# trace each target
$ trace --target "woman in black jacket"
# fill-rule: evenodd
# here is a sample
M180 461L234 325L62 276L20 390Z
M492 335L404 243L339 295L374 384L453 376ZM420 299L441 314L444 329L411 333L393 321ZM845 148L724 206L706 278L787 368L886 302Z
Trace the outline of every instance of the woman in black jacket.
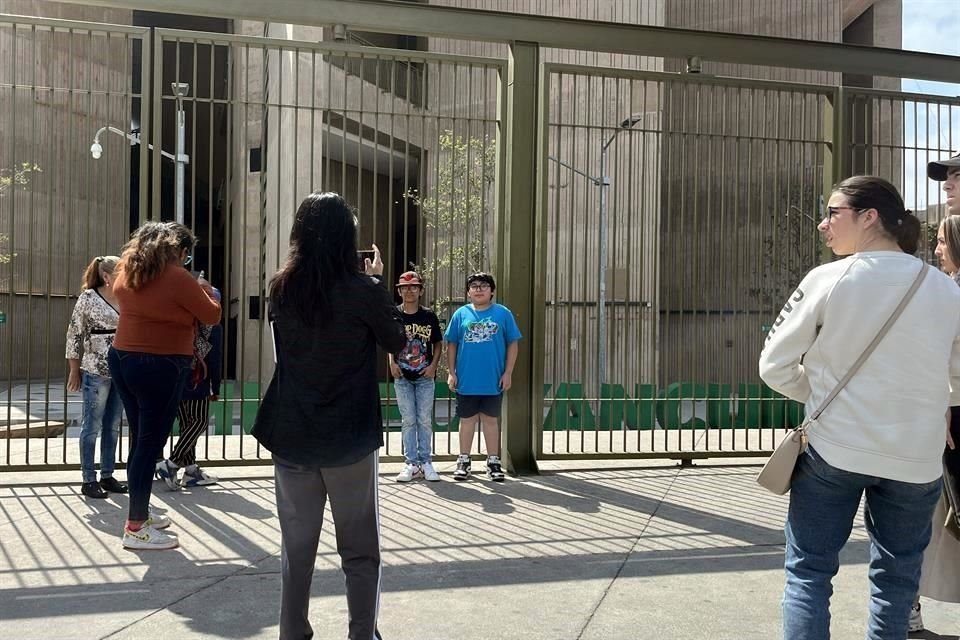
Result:
M300 640L314 635L308 620L310 589L326 500L329 496L347 590L350 639L380 638L376 626L379 604L381 570L377 478L379 449L383 442L376 369L378 344L389 353L400 353L406 342L403 323L386 289L380 283L383 267L378 248L361 266L358 256L356 218L342 197L334 193L313 193L301 203L292 227L287 260L270 284L270 316L278 364L255 421L253 436L274 455L277 506L282 538L282 582L280 625L280 640Z

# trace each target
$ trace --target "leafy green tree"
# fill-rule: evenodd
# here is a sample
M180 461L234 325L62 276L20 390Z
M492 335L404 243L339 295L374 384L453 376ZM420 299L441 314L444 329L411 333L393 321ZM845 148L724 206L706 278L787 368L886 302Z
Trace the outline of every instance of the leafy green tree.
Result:
M490 229L495 206L496 146L490 139L456 135L448 130L442 132L438 138L437 173L434 177L435 183L426 197L413 188L404 195L418 207L426 232L424 255L416 268L427 281L435 285L448 276L451 281L450 289L458 290L461 282L470 273L490 268L489 238L484 236ZM446 308L452 297L435 290L434 308L439 313Z
M489 138L456 134L446 129L438 137L435 173L430 177L432 184L426 196L413 188L403 195L417 206L425 229L424 254L415 268L433 288L433 310L444 320L455 293L459 293L466 276L473 272L491 269L489 240L496 203L495 183L497 154L495 142Z
M38 173L42 171L40 167L32 163L23 163L18 166L6 169L0 169L0 199L4 198L11 192L17 189L26 189L34 173ZM12 252L9 245L10 241L9 234L0 232L0 265L9 265L17 257L16 253Z

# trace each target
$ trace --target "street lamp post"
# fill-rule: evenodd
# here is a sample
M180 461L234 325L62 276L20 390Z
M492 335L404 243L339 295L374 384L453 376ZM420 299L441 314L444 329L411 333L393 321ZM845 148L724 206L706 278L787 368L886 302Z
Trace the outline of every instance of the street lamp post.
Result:
M634 114L620 122L618 129L606 140L601 149L600 160L600 173L599 180L594 182L600 186L600 242L598 260L599 271L598 288L598 396L602 391L602 384L606 381L607 365L607 323L606 268L608 257L608 190L611 182L607 172L607 153L610 146L619 134L630 129L643 120L643 114Z
M183 98L189 94L189 83L171 83L176 100L177 135L176 144L176 205L175 210L176 222L184 224L184 208L185 166L188 161L188 157L185 153L185 113L183 109Z
M161 150L160 153L162 157L172 160L176 165L176 176L175 187L176 191L175 210L176 222L184 224L184 205L185 167L189 162L189 157L185 152L185 112L183 108L183 98L189 94L189 83L171 83L176 100L177 110L176 116L177 124L176 155ZM103 150L99 137L105 132L113 133L126 138L133 144L141 144L141 138L139 133L129 133L108 125L100 128L95 134L93 143L90 148L90 152L93 159L98 159L102 156ZM148 148L154 149L153 144L148 144Z
M618 128L602 145L600 156L600 175L595 177L553 156L548 156L549 159L585 178L600 189L599 215L600 219L600 243L598 255L598 364L597 368L598 386L598 398L602 390L601 386L606 379L607 359L607 321L606 298L606 265L608 257L608 197L607 190L612 182L607 174L607 153L610 146L619 134L634 127L644 119L644 113L634 113L619 123Z

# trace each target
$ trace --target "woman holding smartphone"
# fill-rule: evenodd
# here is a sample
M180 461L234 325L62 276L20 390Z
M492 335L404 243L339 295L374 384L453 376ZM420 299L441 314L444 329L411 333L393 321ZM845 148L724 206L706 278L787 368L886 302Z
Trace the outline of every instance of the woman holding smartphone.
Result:
M379 449L383 443L377 376L377 345L389 353L398 354L406 344L404 325L388 291L381 282L383 266L377 246L361 267L358 263L356 218L342 197L334 193L313 193L302 202L294 218L287 259L270 284L270 309L277 365L256 418L253 436L274 455L277 505L282 541L280 640L309 638L314 635L307 616L313 574L326 501L329 496L346 583L350 640L380 638L377 628L381 572L377 477Z

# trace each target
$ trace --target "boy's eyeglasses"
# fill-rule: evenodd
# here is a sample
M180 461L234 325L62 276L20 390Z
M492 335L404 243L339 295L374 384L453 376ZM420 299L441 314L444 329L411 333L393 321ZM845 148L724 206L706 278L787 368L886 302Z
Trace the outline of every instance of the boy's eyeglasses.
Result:
M469 286L469 290L488 290L492 287L487 283L474 283Z

